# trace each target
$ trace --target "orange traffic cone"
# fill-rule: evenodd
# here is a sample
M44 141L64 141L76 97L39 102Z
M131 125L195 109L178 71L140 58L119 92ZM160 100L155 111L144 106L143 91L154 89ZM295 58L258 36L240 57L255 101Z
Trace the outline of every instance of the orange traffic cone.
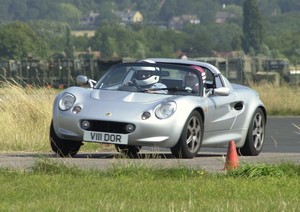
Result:
M227 170L235 169L239 167L238 156L236 149L236 146L234 141L230 141L228 147L228 149L226 159L225 165L224 169Z

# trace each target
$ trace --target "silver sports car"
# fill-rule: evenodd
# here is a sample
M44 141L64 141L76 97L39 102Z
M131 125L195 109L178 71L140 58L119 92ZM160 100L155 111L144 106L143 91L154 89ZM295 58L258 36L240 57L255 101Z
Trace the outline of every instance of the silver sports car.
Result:
M136 157L142 146L148 146L169 148L174 156L178 158L193 158L199 151L201 147L227 147L229 142L234 140L239 153L243 155L254 156L260 153L264 144L267 115L265 107L257 92L245 86L230 83L217 68L208 63L177 59L151 58L131 63L123 63L112 66L98 82L81 75L77 77L78 87L70 87L59 93L55 99L53 109L53 117L50 128L50 141L52 150L62 157L73 156L77 153L84 142L106 143L115 145L116 149L130 157Z

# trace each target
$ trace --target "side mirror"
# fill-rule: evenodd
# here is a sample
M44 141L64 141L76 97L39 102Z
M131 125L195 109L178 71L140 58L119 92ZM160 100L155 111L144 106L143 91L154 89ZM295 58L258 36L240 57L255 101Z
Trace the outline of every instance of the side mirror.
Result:
M87 76L82 75L78 75L76 78L76 80L77 84L81 86L89 84L89 85L91 88L95 86L93 85L97 82L93 80L88 78Z
M230 93L230 89L226 87L222 87L218 88L215 88L213 92L214 92L215 95L220 96L228 96Z
M76 81L78 85L83 86L81 85L86 85L88 82L88 77L83 75L79 75L76 77Z

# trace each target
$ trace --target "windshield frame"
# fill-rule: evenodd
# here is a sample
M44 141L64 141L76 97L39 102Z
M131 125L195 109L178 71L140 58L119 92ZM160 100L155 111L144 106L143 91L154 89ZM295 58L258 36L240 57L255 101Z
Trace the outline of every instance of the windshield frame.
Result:
M99 80L96 84L94 88L104 90L124 90L119 87L129 82L131 82L134 75L137 70L142 67L147 67L150 69L155 69L155 74L159 76L159 82L162 83L168 81L172 82L168 84L167 88L161 88L153 89L153 91L158 90L169 90L168 94L189 95L193 95L202 96L203 92L203 84L202 80L201 75L198 71L194 69L189 66L184 65L164 64L160 63L133 62L129 63L121 63L111 66L103 76ZM184 75L188 72L194 74L197 78L199 88L197 92L193 92L190 90L185 88L183 83L184 81ZM141 89L136 92L145 92L146 89ZM110 79L116 76L117 75L115 79ZM136 90L131 90L129 91L133 92Z

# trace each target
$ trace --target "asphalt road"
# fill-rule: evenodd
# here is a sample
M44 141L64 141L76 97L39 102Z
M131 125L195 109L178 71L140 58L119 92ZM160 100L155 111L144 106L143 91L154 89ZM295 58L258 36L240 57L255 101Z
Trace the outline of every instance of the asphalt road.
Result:
M224 165L226 158L227 149L216 149L202 148L198 155L193 159L173 159L168 149L159 149L161 150L145 148L142 152L140 159L129 159L123 158L115 152L110 150L110 152L84 153L80 153L74 158L58 158L55 154L49 153L50 154L44 153L40 154L36 153L5 153L0 154L0 167L5 167L21 169L29 169L33 166L35 162L41 158L46 158L55 161L77 166L83 168L106 169L116 165L130 165L134 164L144 166L169 167L185 166L190 167L204 169L208 171L218 171L223 172ZM251 157L239 156L238 159L240 163L276 163L289 162L300 163L300 117L270 117L268 120L266 134L266 141L262 152L257 157Z
M266 142L264 147L263 152L292 153L300 153L300 118L299 116L297 117L271 117L268 119L266 133Z

